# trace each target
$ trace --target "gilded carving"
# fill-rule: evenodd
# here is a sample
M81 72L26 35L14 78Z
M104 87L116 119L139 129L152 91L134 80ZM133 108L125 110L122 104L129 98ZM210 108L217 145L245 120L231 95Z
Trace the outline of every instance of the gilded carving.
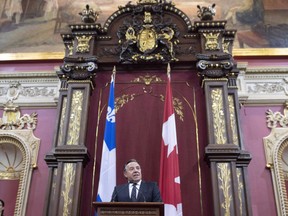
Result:
M236 171L237 177L238 187L238 191L239 205L240 215L243 215L243 202L242 198L243 190L242 173L240 168L237 168Z
M53 194L52 192L54 198L55 195L56 189L56 179L58 171L58 168L54 168L53 171L53 179L52 188Z
M230 42L228 41L225 42L224 37L222 41L222 46L223 52L230 54L229 50Z
M117 111L130 101L134 100L136 94L125 94L119 97L115 98L115 111L117 114Z
M64 96L63 101L61 112L60 123L58 130L59 131L58 136L58 145L63 145L63 136L64 122L66 114L67 101L67 97L65 97Z
M152 83L158 83L163 82L161 78L156 76L157 75L152 75L152 76L148 74L144 76L140 76L131 81L133 83L142 83L144 82L147 86L151 84Z
M221 203L221 207L225 210L225 216L230 216L230 208L232 199L231 192L231 182L230 177L231 179L231 173L227 163L218 163L218 176L220 187L220 188L222 191L224 199L224 201L225 202Z
M67 52L68 50L68 55L71 56L73 55L74 44L74 40L71 44L66 44Z
M180 99L176 98L173 97L173 102L174 110L176 114L177 115L178 115L180 120L183 121L184 121L184 114L183 109L184 109L182 101Z
M72 98L71 110L68 130L68 134L67 145L77 145L78 143L80 129L81 117L82 110L83 96L83 91L79 90L75 90L73 93Z
M225 125L226 125L224 113L223 101L222 94L222 90L218 88L219 89L212 89L211 93L212 107L213 120L214 124L213 123L214 130L214 134L216 139L216 143L219 144L226 144L227 140L226 136L226 132Z
M139 50L142 52L149 52L155 49L157 45L156 43L157 35L154 29L149 27L152 27L150 24L148 28L148 26L140 31L137 38L138 40L137 39Z
M233 144L239 145L238 136L237 124L236 120L236 116L234 104L234 99L232 95L228 95L229 110L230 116L231 125L232 133Z
M120 62L125 63L152 62L162 62L179 61L175 56L174 46L178 44L179 31L176 25L163 18L163 10L168 10L164 5L169 4L170 8L174 7L171 3L167 3L154 5L149 3L143 11L143 6L138 4L136 5L129 4L125 6L132 10L134 15L133 15L131 20L124 23L119 28L117 35L119 39L119 44L121 49L120 54Z
M0 120L0 129L5 130L31 129L35 129L37 125L37 113L33 113L29 115L25 113L22 117L18 106L14 105L12 101L8 101L8 103L4 105L4 109L3 116Z
M82 35L84 36L76 36L76 38L78 42L77 48L77 52L83 53L88 52L89 52L90 48L90 47L89 43L92 37L93 36L88 36Z
M122 96L115 98L115 112L117 113L119 109L123 107L126 104L131 101L135 99L135 97L140 96L135 94L123 94ZM176 98L173 97L173 104L176 115L178 115L180 120L183 121L184 121L184 114L183 109L184 109L182 101L180 99ZM165 98L163 95L160 95L160 100L164 102ZM147 93L146 91L145 93Z
M72 187L74 183L75 175L75 170L72 163L66 163L64 166L64 175L63 173L64 188L62 191L61 195L63 198L63 203L64 201L63 208L63 216L69 216L70 214L69 208L71 203L72 203L72 199L70 197L70 192Z
M206 40L205 45L205 50L208 50L215 51L220 49L220 46L218 40L220 33L215 33L209 32L211 33L203 33L204 36Z

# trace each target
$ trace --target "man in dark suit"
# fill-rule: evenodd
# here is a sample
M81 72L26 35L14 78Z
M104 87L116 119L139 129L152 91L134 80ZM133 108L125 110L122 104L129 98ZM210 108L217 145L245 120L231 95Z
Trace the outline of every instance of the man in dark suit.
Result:
M146 182L142 180L141 168L139 164L135 159L131 159L125 164L124 169L124 176L128 179L128 183L121 185L115 187L112 195L111 202L162 202L162 201L159 189L156 183L157 182Z

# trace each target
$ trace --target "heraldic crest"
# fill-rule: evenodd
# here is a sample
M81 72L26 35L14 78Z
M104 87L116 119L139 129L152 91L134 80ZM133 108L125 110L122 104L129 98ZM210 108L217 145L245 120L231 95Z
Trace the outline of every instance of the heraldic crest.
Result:
M171 3L160 3L156 1L141 1L136 5L128 4L124 7L130 7L132 11L132 20L125 20L117 33L119 40L119 44L121 48L120 55L120 62L123 63L156 62L171 62L179 60L175 56L175 47L178 43L179 31L176 25L172 23L170 19L164 19L163 12L165 6L174 7Z

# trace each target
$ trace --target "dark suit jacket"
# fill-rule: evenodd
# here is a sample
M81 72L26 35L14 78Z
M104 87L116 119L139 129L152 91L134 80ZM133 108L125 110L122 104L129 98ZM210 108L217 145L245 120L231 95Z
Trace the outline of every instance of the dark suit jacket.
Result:
M137 200L137 202L162 202L162 201L159 189L156 183L157 182L146 182L142 180L138 193ZM132 201L129 195L129 185L127 182L126 184L120 185L115 187L112 195L111 202L130 202Z

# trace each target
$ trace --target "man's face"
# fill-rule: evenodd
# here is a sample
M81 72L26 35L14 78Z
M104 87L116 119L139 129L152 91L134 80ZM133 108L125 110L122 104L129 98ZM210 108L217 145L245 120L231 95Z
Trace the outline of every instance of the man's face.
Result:
M136 162L132 162L128 164L127 163L126 168L124 172L124 176L128 179L129 182L137 182L141 180L142 178L141 169L140 165Z

